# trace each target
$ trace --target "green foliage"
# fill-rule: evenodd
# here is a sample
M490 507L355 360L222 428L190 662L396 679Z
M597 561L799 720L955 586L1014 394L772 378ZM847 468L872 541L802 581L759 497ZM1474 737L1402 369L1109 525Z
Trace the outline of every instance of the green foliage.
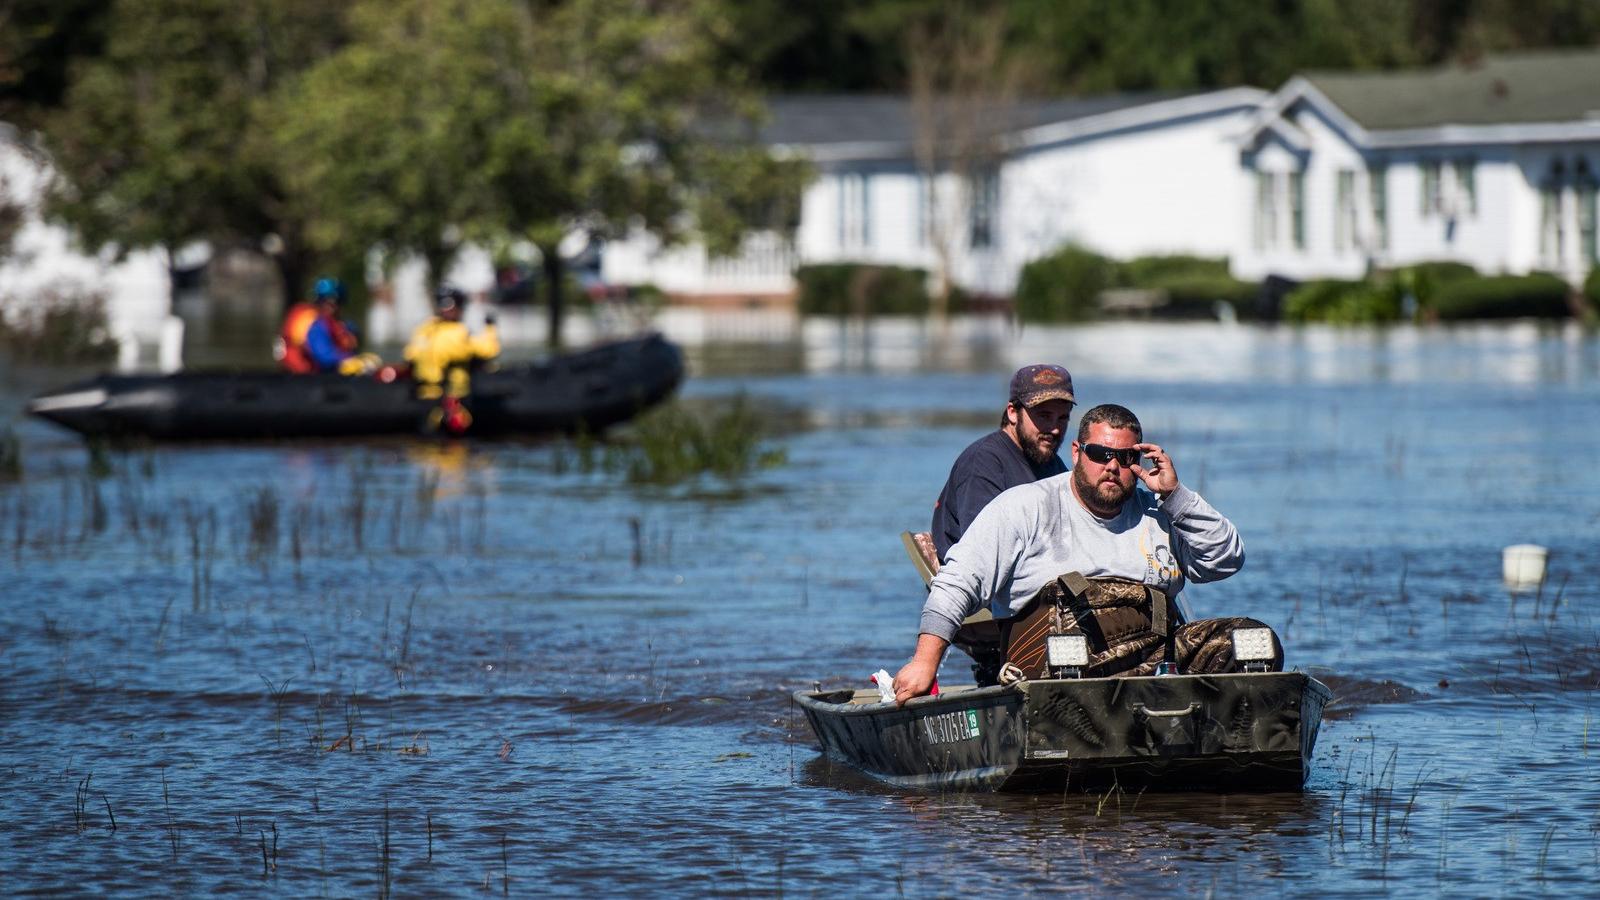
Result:
M39 118L62 103L71 69L76 60L93 58L104 51L105 29L111 6L110 0L9 0L0 16L0 121L26 128L37 127Z
M710 415L696 414L677 402L660 408L638 419L631 430L631 440L621 446L619 454L610 460L610 465L622 467L631 482L674 485L706 472L725 479L735 479L755 469L776 467L786 461L786 454L780 449L763 449L764 428L752 405L741 395Z
M1525 276L1479 276L1470 266L1453 262L1429 262L1379 274L1362 281L1319 280L1305 283L1285 297L1283 313L1285 321L1345 324L1379 324L1400 321L1405 315L1405 299L1408 295L1417 302L1416 316L1423 319L1460 320L1527 317L1564 318L1572 314L1568 299L1572 289L1560 277L1543 272Z
M1135 258L1118 264L1118 281L1121 286L1140 288L1165 287L1172 282L1205 279L1230 278L1227 258L1214 258L1185 255L1154 255Z
M1592 323L1595 318L1600 312L1600 265L1592 268L1586 277L1583 287L1583 296L1586 302L1586 319Z
M1360 281L1330 280L1307 281L1293 291L1284 299L1283 318L1291 323L1322 322L1337 324L1379 324L1399 321L1402 314L1402 295L1397 282L1392 279Z
M1116 265L1116 285L1123 287L1159 290L1166 296L1167 302L1154 310L1152 314L1165 318L1215 318L1217 303L1226 303L1245 315L1253 309L1258 288L1256 284L1235 279L1230 275L1227 259L1178 255L1154 255L1134 258Z
M989 3L978 0L947 0L939 6L1006 12L1013 22L1008 43L1011 54L1028 56L1042 64L1045 93L1090 93L1144 89L1188 89L1250 84L1271 88L1306 69L1378 69L1440 62L1503 50L1550 46L1592 47L1600 37L1600 6L1589 0L1480 0L1448 3L1437 0L1302 0L1268 3L1251 0L1025 0ZM822 0L788 5L777 0L743 0L733 6L741 39L723 49L730 59L754 69L763 83L782 90L886 91L904 88L909 22L932 5L924 0Z
M929 307L926 272L920 269L849 263L802 266L794 273L799 286L799 310L802 315L925 315Z
M1478 277L1479 273L1471 265L1450 261L1421 262L1398 270L1390 274L1397 281L1402 294L1409 294L1415 301L1419 310L1426 310L1432 306L1435 296L1442 287L1459 281Z
M12 358L30 362L53 363L91 363L108 361L115 356L117 345L108 330L104 298L98 295L46 291L35 296L25 305L13 298L0 298L0 345Z
M1528 317L1549 318L1566 318L1572 314L1568 299L1573 290L1562 278L1548 273L1536 273L1524 276L1492 276L1462 279L1441 286L1429 306L1430 312L1441 320L1495 319Z
M1028 263L1022 269L1014 297L1018 319L1025 322L1051 322L1078 321L1090 318L1097 313L1099 293L1118 284L1117 266L1112 260L1080 247L1069 245L1049 255Z
M63 105L43 120L53 161L65 178L55 186L48 211L75 228L88 246L127 249L150 246L172 249L202 237L224 245L259 246L271 234L281 249L276 258L289 283L311 265L301 239L312 205L286 191L280 161L267 138L276 120L264 102L328 51L343 32L341 10L320 0L118 0L104 22L106 46L74 67Z

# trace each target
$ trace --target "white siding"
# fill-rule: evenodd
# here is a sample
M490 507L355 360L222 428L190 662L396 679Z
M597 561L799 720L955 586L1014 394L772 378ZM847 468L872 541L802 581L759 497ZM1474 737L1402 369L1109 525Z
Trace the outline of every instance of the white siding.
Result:
M1008 293L1022 265L1070 241L1117 258L1177 253L1227 258L1242 240L1248 240L1251 222L1245 204L1251 184L1230 138L1244 128L1247 114L1243 111L1161 124L1036 150L1014 161L1007 169L1003 212L1009 282L999 288Z
M1252 180L1260 173L1279 175L1298 169L1305 172L1307 239L1303 249L1287 239L1287 206L1280 190L1278 240L1256 240L1263 223L1252 191L1241 206L1252 218L1231 264L1235 275L1250 279L1276 274L1294 278L1358 278L1370 269L1444 260L1466 263L1485 273L1522 274L1538 270L1553 271L1578 284L1600 249L1584 239L1600 239L1583 231L1586 183L1600 182L1600 144L1586 141L1464 144L1437 140L1423 147L1365 148L1320 113L1316 105L1303 99L1285 112L1308 146L1291 149L1270 131L1262 131L1241 156L1241 164ZM1340 171L1354 172L1355 240L1343 243L1337 239L1338 187ZM1371 172L1386 172L1387 242L1382 241L1374 211ZM1541 189L1557 170L1560 176L1548 220Z
M98 294L104 297L110 334L129 347L159 343L170 316L171 281L163 252L136 250L118 262L113 252L90 254L78 247L67 229L43 221L39 210L53 171L47 160L21 148L9 127L0 123L0 193L25 210L8 255L0 257L0 315L8 308L24 314L51 293L66 296Z

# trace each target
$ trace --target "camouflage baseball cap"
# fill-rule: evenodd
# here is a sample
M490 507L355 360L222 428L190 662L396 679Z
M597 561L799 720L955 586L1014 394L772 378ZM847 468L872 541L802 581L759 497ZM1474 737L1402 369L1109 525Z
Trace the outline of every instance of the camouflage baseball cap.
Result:
M1031 408L1050 399L1060 399L1075 402L1071 375L1064 367L1050 364L1034 364L1019 369L1011 379L1009 399L1013 404L1025 408Z

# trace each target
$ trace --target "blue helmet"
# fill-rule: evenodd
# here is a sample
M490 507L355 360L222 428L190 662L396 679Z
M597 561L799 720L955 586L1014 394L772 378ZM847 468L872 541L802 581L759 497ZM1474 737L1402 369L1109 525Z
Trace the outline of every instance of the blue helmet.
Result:
M324 277L317 280L315 284L313 293L316 300L321 301L330 299L337 304L343 304L347 298L347 293L345 287L339 279L330 277Z
M464 308L467 301L467 295L457 287L446 283L439 286L434 295L434 303L436 311L443 312L458 308Z

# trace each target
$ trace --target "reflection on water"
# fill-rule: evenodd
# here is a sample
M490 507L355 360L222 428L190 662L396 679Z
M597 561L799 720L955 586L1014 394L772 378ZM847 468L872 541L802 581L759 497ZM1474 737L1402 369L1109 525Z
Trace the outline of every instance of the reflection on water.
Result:
M379 442L145 448L114 457L111 477L90 479L80 444L39 422L18 423L27 477L0 489L0 560L10 601L0 606L0 771L6 772L0 866L12 891L201 892L236 889L341 896L386 892L844 894L1240 894L1273 883L1314 895L1584 893L1600 874L1600 559L1600 475L1592 465L1538 465L1582 456L1600 421L1600 349L1592 336L1526 327L1368 332L1153 324L1013 332L998 320L975 320L943 339L912 325L809 324L786 344L693 347L689 402L713 404L743 391L778 424L789 462L738 487L634 488L580 467L562 444ZM1202 614L1254 615L1279 627L1292 664L1313 670L1337 692L1306 794L995 796L894 791L820 757L788 692L811 685L856 686L909 652L921 593L894 535L923 524L954 454L994 422L1009 369L1042 358L1068 364L1083 402L1126 402L1172 452L1181 476L1239 523L1250 558L1240 577L1185 592ZM1552 549L1544 589L1511 596L1498 584L1500 547L1529 540ZM6 369L0 418L72 372Z

